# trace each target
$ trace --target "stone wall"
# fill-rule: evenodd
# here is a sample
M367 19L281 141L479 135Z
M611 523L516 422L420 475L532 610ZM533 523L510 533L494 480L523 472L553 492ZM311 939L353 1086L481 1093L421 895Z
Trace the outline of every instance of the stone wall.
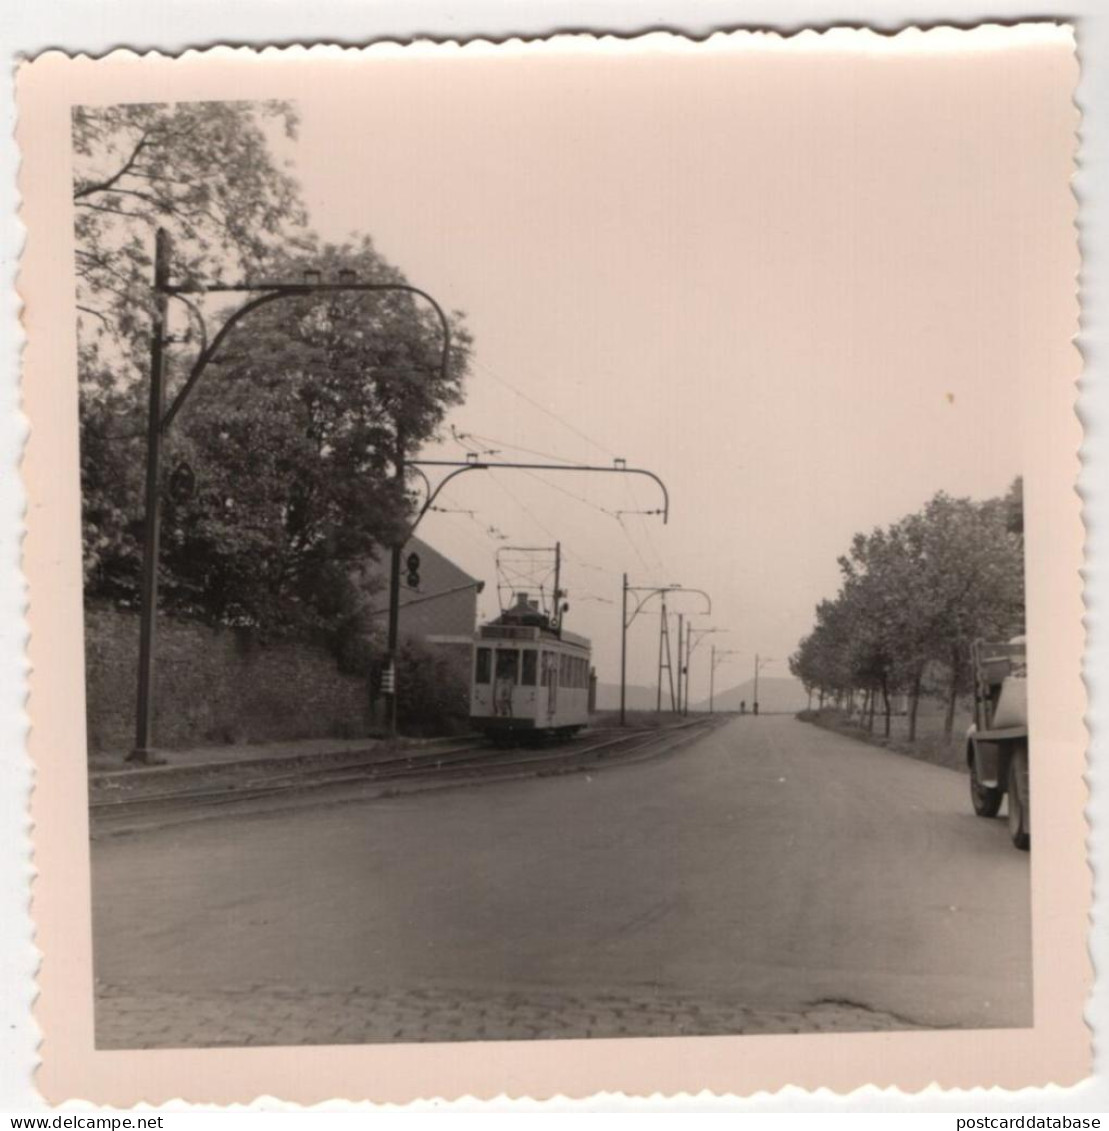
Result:
M237 742L262 742L304 738L361 737L369 728L369 700L365 679L340 672L332 654L322 647L301 643L260 644L249 630L223 629L161 617L158 622L155 745L166 749ZM90 752L124 752L133 746L139 622L137 614L107 607L86 610L85 639L88 738Z

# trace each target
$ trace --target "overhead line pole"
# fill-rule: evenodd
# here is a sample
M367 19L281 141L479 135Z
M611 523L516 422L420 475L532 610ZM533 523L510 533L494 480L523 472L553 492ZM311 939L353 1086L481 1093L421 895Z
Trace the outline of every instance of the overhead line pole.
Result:
M153 288L155 307L152 329L151 376L147 430L147 452L140 616L140 638L137 691L135 745L127 760L142 763L157 761L153 745L155 706L156 625L161 511L161 456L170 427L233 328L249 314L276 301L322 293L369 293L402 292L425 300L434 310L442 331L442 349L438 368L444 381L448 375L451 346L450 325L444 310L429 293L406 283L358 283L353 271L339 271L340 282L322 282L318 270L307 271L305 282L248 283L209 285L199 283L171 284L172 243L168 232L160 228L156 234ZM229 315L210 342L205 341L184 383L168 407L164 408L165 349L169 299L176 297L188 303L186 296L219 293L253 293L257 294ZM399 546L394 549L390 591L399 593Z
M674 585L650 588L629 586L626 572L622 580L621 676L621 693L620 726L626 725L626 651L627 631L648 601L654 597L672 593L694 593L706 599L710 614L712 606L711 597L703 590ZM628 611L628 594L641 594L646 594L638 598L629 618ZM681 644L679 638L678 659L681 664Z
M678 679L677 714L683 715L683 687L685 679L685 663L683 638L684 626L684 614L678 613L678 635L677 642L678 664Z
M664 656L664 645L666 634L666 626L667 610L665 593L661 599L658 666L658 678L656 702L656 713L661 713L663 660Z
M622 617L621 650L620 706L620 725L624 726L626 722L626 668L627 646L627 626L628 578L626 572L622 576Z
M389 587L389 611L387 633L387 654L382 689L387 696L387 725L390 735L396 735L398 720L398 700L399 686L397 668L397 656L399 643L400 587L401 557L407 538L402 542L398 537L391 548ZM395 456L395 481L403 494L405 480L404 433L398 428Z
M712 645L712 654L710 672L710 714L714 712L714 683L715 671L721 662L727 657L739 654L737 650L733 649L727 650L717 650L715 645Z
M615 459L612 466L584 464L549 463L529 463L509 461L489 461L475 457L464 461L433 459L420 459L407 461L411 467L445 467L453 469L435 486L424 503L413 526L419 522L448 483L458 476L474 470L495 470L500 469L533 470L548 472L582 472L638 475L650 478L658 485L663 495L663 506L658 510L643 512L647 514L661 514L665 525L668 521L669 509L669 493L662 479L652 471L642 468L627 466L625 460Z
M155 304L152 329L145 492L145 514L140 603L140 628L135 749L127 761L151 762L155 760L151 750L154 713L154 688L153 683L156 641L156 617L161 516L161 464L163 429L166 328L168 317L168 295L165 289L168 284L172 243L169 233L164 229L158 229L155 244L154 284Z
M686 631L686 693L684 714L688 716L689 699L690 671L692 655L696 647L706 635L727 631L723 629L715 628L696 629L689 625Z

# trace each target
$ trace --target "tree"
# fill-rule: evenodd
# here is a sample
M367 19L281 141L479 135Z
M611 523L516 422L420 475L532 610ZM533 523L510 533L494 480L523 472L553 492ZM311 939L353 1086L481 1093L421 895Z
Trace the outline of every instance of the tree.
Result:
M466 678L445 658L410 640L405 640L400 646L397 657L398 695L397 708L398 720L406 733L435 735L464 733L468 728L469 706L469 686Z
M177 420L169 460L188 464L198 486L188 498L167 500L163 535L164 606L223 623L248 624L279 631L310 625L330 630L364 610L357 570L382 547L404 539L412 501L393 475L399 450L411 452L434 435L448 408L460 400L471 344L460 314L452 317L450 365L445 376L439 371L444 341L440 322L422 301L404 292L375 294L334 293L279 301L250 314L234 332ZM301 278L306 270L319 270L326 279L351 270L363 281L402 283L404 277L378 254L368 238L343 247L314 244L302 258L275 257L269 269L274 277ZM127 586L135 584L134 562L121 562Z
M246 316L227 337L167 437L162 547L162 607L185 615L276 632L324 629L351 656L370 629L358 566L402 534L412 501L393 475L397 456L431 438L449 406L459 401L471 344L460 315L454 315L449 373L439 375L443 331L431 309L407 293L384 292L283 299ZM215 283L223 277L300 279L311 268L333 279L350 270L363 282L404 283L403 274L379 255L368 237L341 247L325 246L301 227L304 217L295 184L271 153L275 130L295 135L296 116L286 103L193 103L77 108L73 120L80 338L82 465L86 594L127 606L138 602L153 235L162 226L174 235L173 280ZM205 319L221 324L225 316L210 299L184 307L174 298L167 378L170 396L180 388L206 336Z
M449 407L460 400L471 344L460 314L452 316L451 353L445 378L440 371L444 333L435 314L407 292L337 293L280 300L249 314L230 334L174 424L164 454L173 484L173 468L186 468L195 489L180 495L167 491L163 514L162 607L218 623L249 625L277 632L319 627L329 632L367 631L365 589L357 575L361 565L405 533L412 502L393 474L399 448L411 451L433 436ZM265 269L269 277L298 279L312 269L331 279L348 270L364 281L403 284L403 276L365 240L338 248L309 240L302 256L275 255ZM124 605L137 599L141 510L136 480L124 537L98 556L90 588Z
M266 130L276 129L295 137L297 118L289 103L196 102L75 107L72 117L75 266L77 285L83 538L86 583L96 596L98 578L113 571L112 560L133 559L137 553L135 502L141 490L145 401L151 313L154 232L164 226L175 238L175 276L179 279L254 271L281 242L295 242L304 214L295 183L274 160Z
M794 670L808 683L842 692L862 688L868 692L872 720L875 692L883 694L887 737L890 732L890 694L904 688L909 696L909 740L915 740L917 712L927 673L938 666L947 671L945 733L950 738L957 698L968 687L970 643L977 637L1014 634L1023 623L1023 525L1019 479L1004 498L975 502L938 493L920 510L883 529L856 535L848 553L839 559L843 581L837 598L817 606L815 631L801 643Z
M947 665L949 675L944 735L951 736L957 697L969 688L969 650L974 639L1013 635L1024 628L1023 542L1019 479L1005 498L977 503L967 499L954 499L941 493L930 500L921 513L905 521L914 528L929 598L929 656Z
M265 129L274 123L294 138L298 119L290 103L270 102L198 102L74 107L72 118L73 182L79 322L84 378L103 378L108 369L116 385L142 375L146 352L154 230L162 226L171 232L175 242L175 268L179 278L211 277L215 269L247 274L305 221L297 184L275 163ZM121 367L137 366L137 372L120 372Z

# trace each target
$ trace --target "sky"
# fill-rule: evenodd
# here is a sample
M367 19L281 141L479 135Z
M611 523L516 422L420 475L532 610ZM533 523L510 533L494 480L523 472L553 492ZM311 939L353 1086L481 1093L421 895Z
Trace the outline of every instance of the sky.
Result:
M1025 345L1028 318L1068 295L1048 270L1049 213L1064 204L1075 123L1058 71L1072 64L1068 49L1037 50L1034 37L995 29L970 46L926 37L723 41L607 51L444 52L331 72L326 85L302 76L282 90L302 116L298 139L279 148L302 186L312 227L332 242L367 231L383 254L446 307L464 311L476 344L465 399L425 457L461 458L466 447L498 453L488 458L610 464L615 457L657 473L670 489L670 519L638 513L661 505L657 487L635 476L473 471L450 484L418 533L486 585L481 612L496 615L496 548L562 544L568 628L592 638L600 679L619 675L621 575L637 586L676 584L708 591L713 611L693 595L670 603L719 633L703 639L693 663L693 698L707 694L709 644L735 652L717 675L718 688L749 680L756 652L773 659L767 675L786 675L786 660L812 624L814 604L838 589L837 559L856 532L898 520L939 491L979 498L1000 494L1022 470L1027 427L1013 397L1027 372L1044 361ZM655 598L629 629L629 683L654 683L659 625Z

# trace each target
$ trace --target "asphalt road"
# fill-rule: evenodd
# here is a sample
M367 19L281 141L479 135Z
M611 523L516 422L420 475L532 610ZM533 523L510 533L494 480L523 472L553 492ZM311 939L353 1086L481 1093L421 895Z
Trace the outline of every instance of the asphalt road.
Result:
M147 1029L157 1015L161 1043L239 1043L218 1028L234 1022L228 995L281 997L288 1044L315 1002L343 1002L352 994L408 1010L406 994L433 995L435 1018L455 999L448 1036L499 1035L476 1025L483 999L512 1014L512 1000L540 1002L553 1019L564 1001L591 1034L607 1032L596 1002L618 1002L622 1033L628 1004L671 1003L652 1033L685 1002L728 1002L747 1017L794 1018L794 1032L828 1009L853 1027L949 1026L1002 1027L1031 1024L1029 858L1010 847L1004 823L973 817L963 775L870 747L784 716L736 719L675 756L609 770L255 816L231 816L93 843L94 947L106 1044L160 1043ZM204 1001L225 1004L203 1022L188 1013ZM249 1039L271 1040L263 1017ZM177 1027L163 1023L175 1010L185 1011ZM526 1035L547 1035L538 1021Z

